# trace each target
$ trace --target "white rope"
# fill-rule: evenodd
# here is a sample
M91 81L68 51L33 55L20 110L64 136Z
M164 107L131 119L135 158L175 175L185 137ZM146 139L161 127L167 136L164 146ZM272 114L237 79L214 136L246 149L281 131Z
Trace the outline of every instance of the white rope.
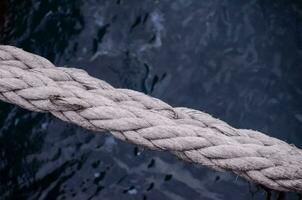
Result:
M71 68L56 67L46 59L11 46L0 46L0 99L6 102L12 103L33 111L44 112L49 112L61 119L94 131L109 131L117 138L152 149L168 151L185 160L207 166L217 170L229 170L251 181L279 191L293 191L302 193L302 151L294 146L256 131L233 128L226 123L203 112L187 108L174 108L163 102L139 92L125 89L117 89L103 81L92 77L82 70Z

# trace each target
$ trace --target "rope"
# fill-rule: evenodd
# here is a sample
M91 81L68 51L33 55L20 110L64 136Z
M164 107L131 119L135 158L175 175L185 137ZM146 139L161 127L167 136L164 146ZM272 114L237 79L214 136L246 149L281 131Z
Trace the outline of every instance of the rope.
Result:
M18 105L31 111L44 112L49 112L60 119L94 131L110 131L116 138L155 150L168 151L181 159L206 166L216 170L227 170L256 183L275 190L284 191L293 191L302 193L302 151L294 146L256 131L234 128L226 123L203 112L187 108L178 107L174 108L163 102L139 92L126 89L117 89L103 81L89 76L85 71L72 68L56 67L46 59L11 46L0 46L0 99L6 102Z

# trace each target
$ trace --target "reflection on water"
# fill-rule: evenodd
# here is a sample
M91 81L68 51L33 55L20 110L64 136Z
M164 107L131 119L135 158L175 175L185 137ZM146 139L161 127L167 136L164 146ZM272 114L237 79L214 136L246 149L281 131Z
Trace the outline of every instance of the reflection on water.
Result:
M210 0L201 1L183 0L142 1L136 0L3 0L0 4L0 43L11 44L46 57L58 65L73 66L87 70L92 75L103 79L118 87L135 89L162 99L175 106L185 106L207 111L237 127L258 129L302 148L302 137L299 133L302 129L302 83L301 79L302 47L302 4L298 1L277 1L267 0L243 2L244 1ZM108 134L100 133L96 134L62 122L47 114L32 113L4 103L0 103L0 197L4 199L189 199L278 199L299 199L296 194L279 194L251 184L232 174L216 172L180 161L167 153L149 151L135 146L117 141Z

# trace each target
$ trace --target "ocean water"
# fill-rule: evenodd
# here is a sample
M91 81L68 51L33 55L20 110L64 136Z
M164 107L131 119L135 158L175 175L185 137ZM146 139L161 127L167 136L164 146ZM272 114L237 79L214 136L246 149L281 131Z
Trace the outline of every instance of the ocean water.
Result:
M253 0L247 1L231 0L43 0L0 0L0 43L14 45L47 58L59 66L75 67L84 69L94 76L102 79L117 87L134 89L161 99L174 106L184 106L205 111L227 122L235 127L258 130L302 148L302 2L297 0ZM235 199L299 199L299 195L292 193L278 193L248 182L230 173L215 172L204 167L184 162L165 152L155 152L116 140L109 133L94 133L73 125L62 122L49 114L33 113L12 105L0 102L0 199L74 199L181 200L210 199L214 200Z

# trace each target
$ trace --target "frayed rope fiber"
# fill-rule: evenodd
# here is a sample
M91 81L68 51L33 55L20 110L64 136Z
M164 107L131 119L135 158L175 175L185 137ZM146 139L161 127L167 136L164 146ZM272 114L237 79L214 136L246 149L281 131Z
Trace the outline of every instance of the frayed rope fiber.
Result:
M0 45L0 99L6 102L18 105L31 111L44 112L49 112L64 121L76 124L87 129L100 132L105 131L111 132L116 138L154 150L167 151L184 160L206 166L216 170L223 170L230 171L253 182L275 190L284 191L293 191L302 193L302 151L294 146L256 131L233 128L225 122L215 118L208 114L200 111L181 107L174 108L160 100L136 91L125 89L118 89L103 81L90 76L85 71L73 68L56 67L46 59L37 55L26 52L16 47Z

